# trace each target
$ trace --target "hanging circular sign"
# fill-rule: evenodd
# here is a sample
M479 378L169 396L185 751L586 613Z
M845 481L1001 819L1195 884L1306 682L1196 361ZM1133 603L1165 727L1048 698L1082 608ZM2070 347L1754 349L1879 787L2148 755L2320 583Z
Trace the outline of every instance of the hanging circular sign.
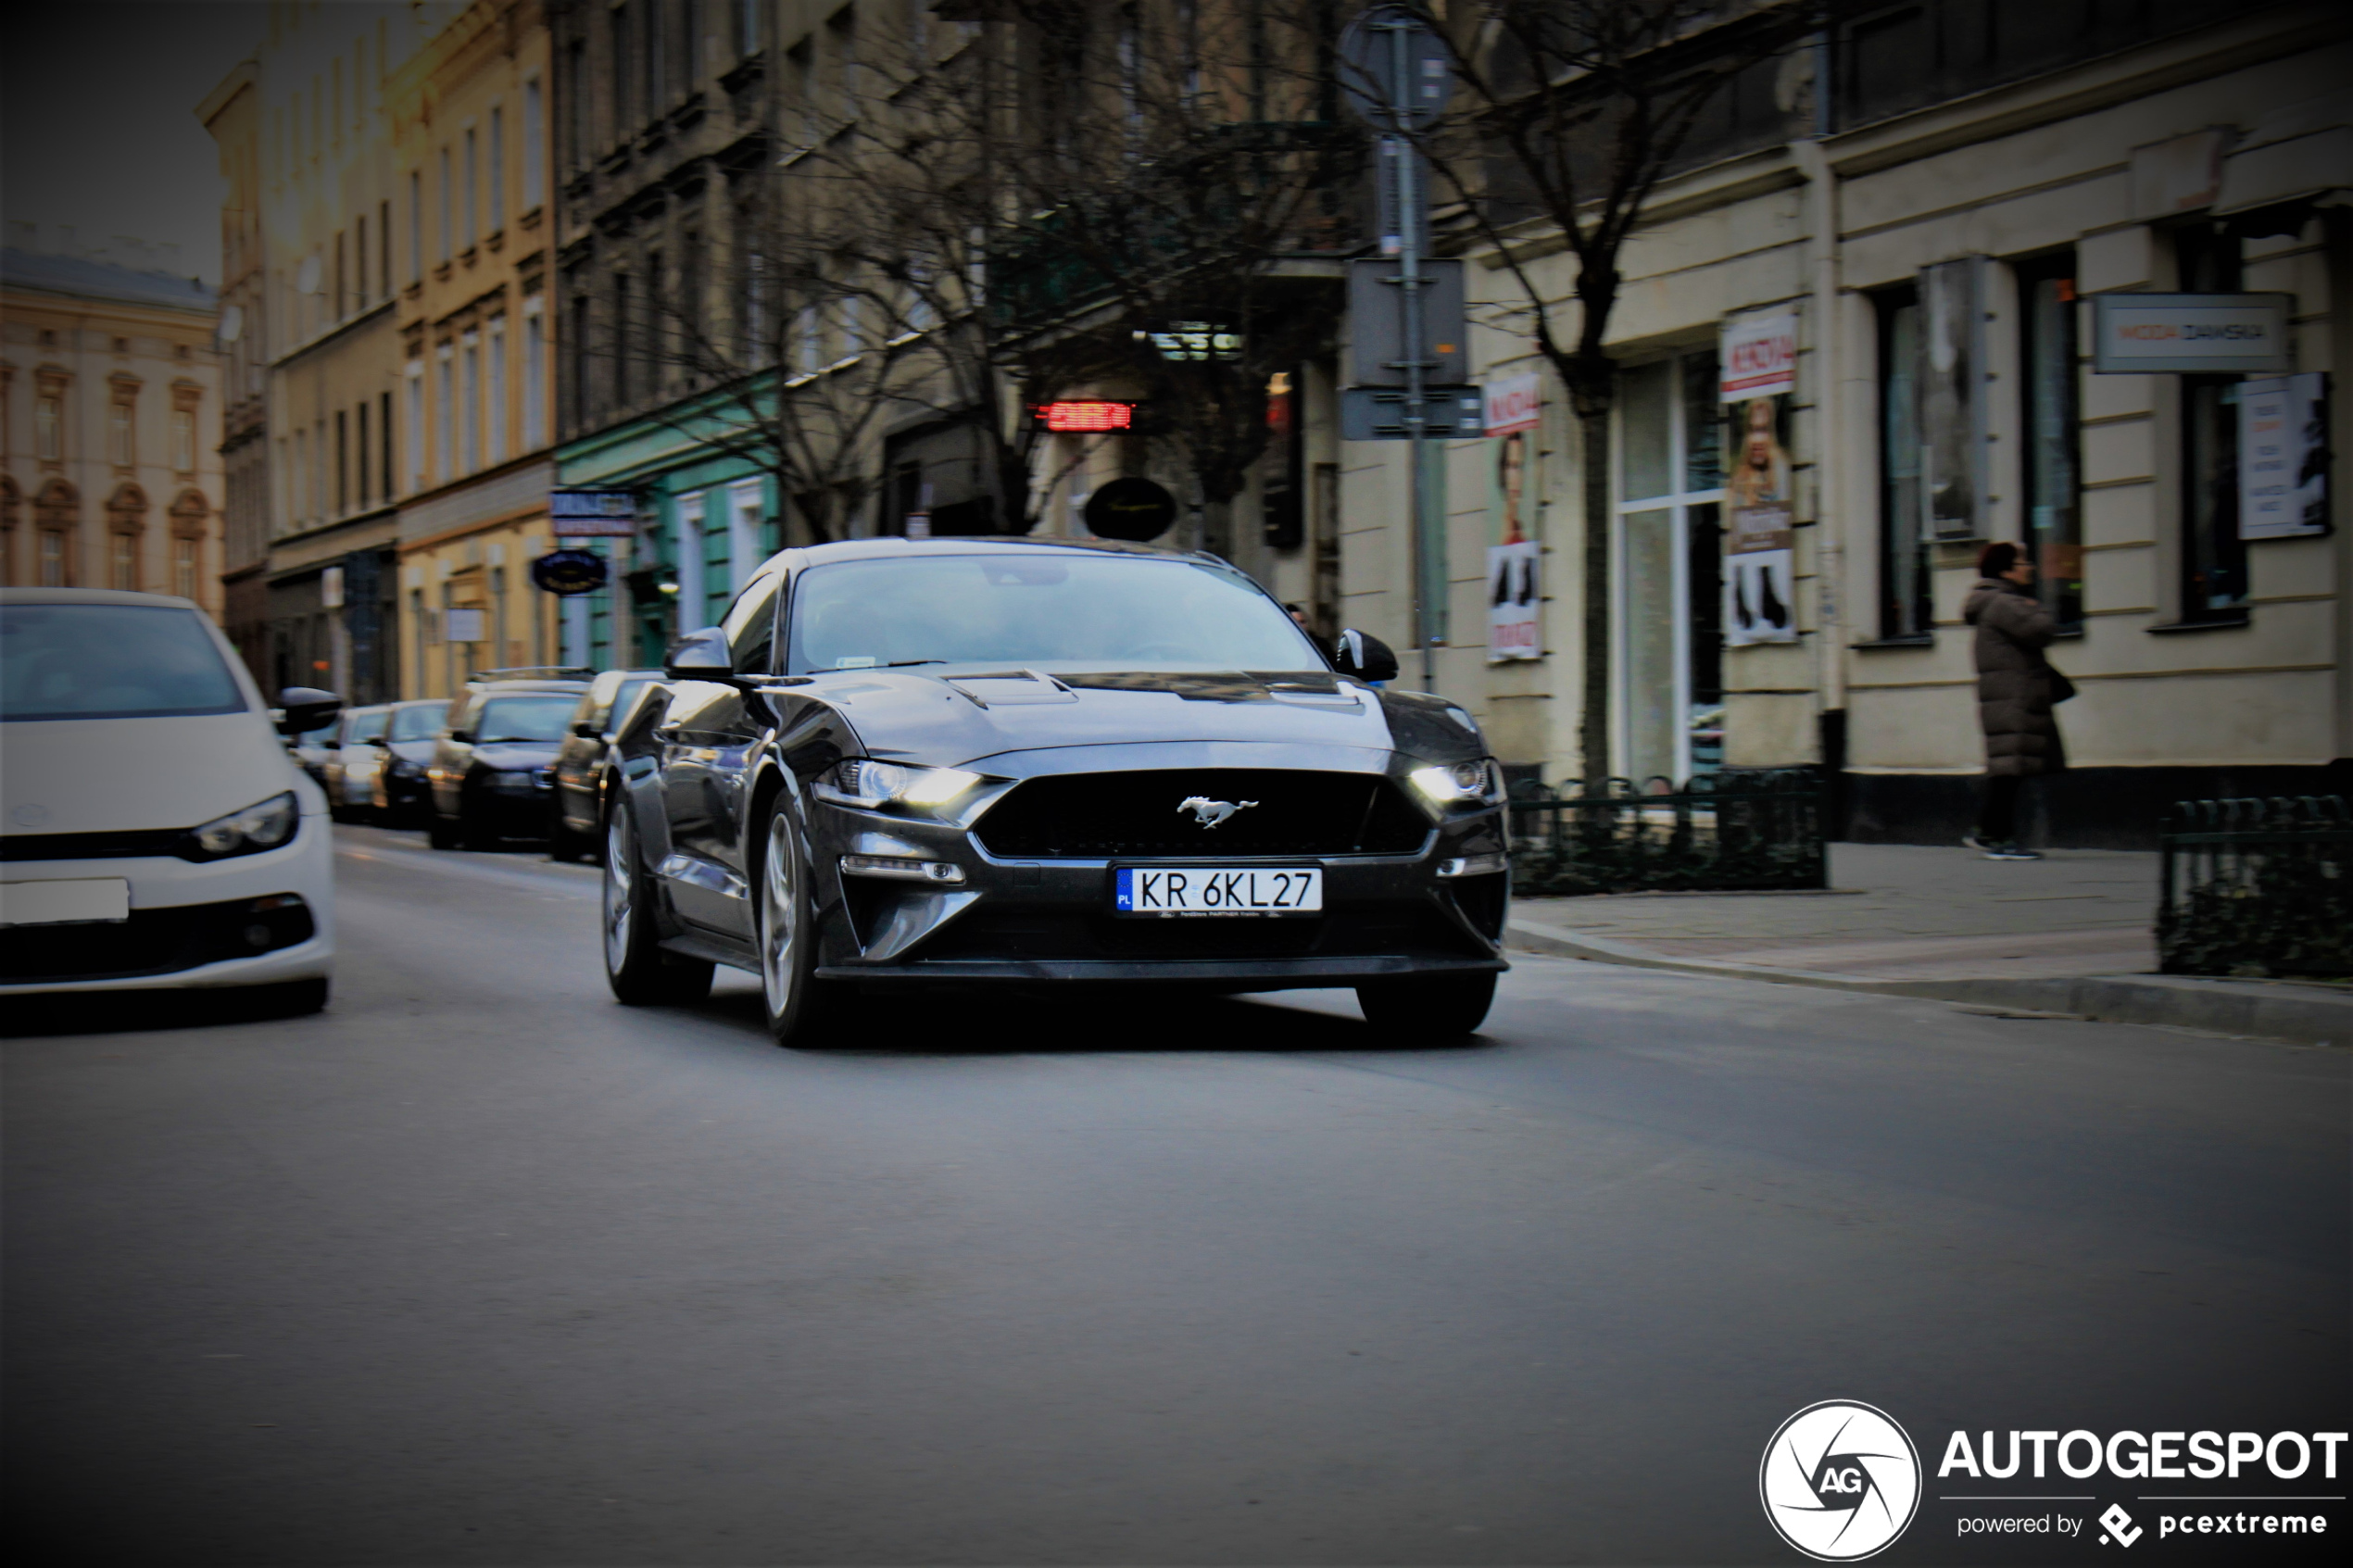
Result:
M579 549L559 549L533 560L531 567L532 581L543 590L564 597L592 593L607 584L609 571L605 558L592 552Z
M1149 542L1165 533L1176 519L1176 501L1165 488L1148 479L1131 476L1115 479L1097 489L1086 504L1083 516L1088 531L1100 537L1133 542Z

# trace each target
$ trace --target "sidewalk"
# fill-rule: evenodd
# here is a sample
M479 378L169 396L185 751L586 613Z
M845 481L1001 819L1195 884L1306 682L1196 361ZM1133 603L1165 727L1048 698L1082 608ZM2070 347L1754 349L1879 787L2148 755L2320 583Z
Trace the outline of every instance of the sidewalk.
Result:
M1650 894L1515 899L1507 942L1523 950L1691 972L1939 998L1967 1004L2127 1022L2165 1023L2314 1043L2353 1044L2353 988L2266 981L2206 980L2158 975L2153 929L2159 857L2146 852L2058 850L2039 862L1994 862L1962 847L1831 845L1831 890L1790 893Z

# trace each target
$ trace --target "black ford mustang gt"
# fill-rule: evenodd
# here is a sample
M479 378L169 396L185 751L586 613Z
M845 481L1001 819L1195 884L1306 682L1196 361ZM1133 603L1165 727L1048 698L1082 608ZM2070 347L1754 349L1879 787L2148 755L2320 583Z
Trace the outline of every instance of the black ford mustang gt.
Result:
M1101 543L879 539L786 551L764 565L717 627L686 635L610 750L604 787L604 950L611 989L626 1004L690 1000L707 992L715 962L761 973L770 1027L780 1042L804 1036L843 994L887 982L1182 984L1227 992L1351 985L1374 1025L1397 1035L1458 1036L1484 1019L1499 973L1508 884L1500 772L1470 715L1435 696L1377 689L1396 661L1377 641L1351 631L1329 661L1252 581L1216 559Z

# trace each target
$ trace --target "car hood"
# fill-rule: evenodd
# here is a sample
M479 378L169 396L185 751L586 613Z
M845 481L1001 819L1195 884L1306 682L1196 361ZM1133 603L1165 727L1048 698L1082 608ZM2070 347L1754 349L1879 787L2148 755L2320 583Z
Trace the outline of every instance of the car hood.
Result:
M420 740L380 743L391 756L422 767L430 765L434 759L437 743L433 737Z
M220 715L10 722L0 739L0 832L40 834L189 828L299 786L308 811L317 797L264 717L249 712Z
M1006 671L973 674L866 670L817 677L804 689L840 709L872 757L937 765L979 766L1004 753L1080 746L1175 741L1255 742L1391 749L1438 761L1483 756L1485 744L1468 713L1443 699L1423 694L1382 691L1327 672Z
M473 767L498 771L524 771L546 766L555 760L560 748L560 742L502 742L480 744L474 747L472 759Z

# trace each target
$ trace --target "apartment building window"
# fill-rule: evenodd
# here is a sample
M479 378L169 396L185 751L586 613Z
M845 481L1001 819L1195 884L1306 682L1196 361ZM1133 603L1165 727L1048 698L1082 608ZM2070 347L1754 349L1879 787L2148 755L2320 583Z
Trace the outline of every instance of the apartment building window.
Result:
M1926 540L1928 498L1923 486L1916 376L1921 325L1917 287L1907 284L1872 295L1878 329L1880 498L1880 635L1884 641L1924 640L1933 635L1929 549Z
M2179 621L2183 623L2231 624L2246 620L2247 562L2246 545L2239 535L2238 403L2240 375L2186 374L2178 377L2181 428ZM2196 223L2173 232L2178 288L2184 293L2233 293L2244 287L2241 241L2212 223Z
M749 57L760 50L761 40L761 0L734 0L736 20L736 40L739 56Z
M297 523L308 520L308 435L307 431L297 429L294 433L293 460L289 476L288 507L290 520Z
M354 274L354 299L357 307L363 307L369 303L368 272L369 251L368 241L368 218L362 214L355 218L353 254Z
M665 356L672 340L675 300L672 300L666 311L662 290L667 278L661 251L647 253L643 321L635 336L635 345L644 358L644 389L648 393L658 392L665 381Z
M349 510L348 421L346 412L339 408L334 414L334 510L339 515Z
M690 358L700 359L702 350L704 242L701 232L690 230L683 237L679 292L682 348Z
M1621 764L1629 777L1677 782L1720 767L1723 733L1721 531L1722 434L1717 358L1710 350L1629 368L1621 375L1618 414L1620 497L1617 508L1620 617Z
M786 79L793 110L798 113L799 124L799 144L803 147L813 146L819 138L821 117L818 100L813 39L805 36L787 50Z
M462 405L459 420L462 441L464 471L477 471L482 467L482 416L480 370L480 341L477 333L468 332L461 340L461 392Z
M573 413L574 421L585 420L590 413L591 358L589 350L591 313L591 302L585 294L575 295L572 302L572 330L570 337Z
M42 529L39 535L38 583L43 587L68 587L68 534L63 529Z
M108 459L118 468L130 468L136 463L135 388L118 383L113 390L108 417Z
M471 127L463 132L463 183L461 225L462 249L472 251L476 244L480 210L478 197L479 165L476 132Z
M526 80L523 91L523 137L522 198L525 212L538 207L543 203L544 169L543 92L540 79L535 76Z
M176 473L192 474L196 468L195 409L187 406L173 408L170 419L171 466Z
M812 305L801 307L796 314L793 334L798 349L799 374L813 374L822 368L824 349L819 309Z
M57 392L44 390L36 398L34 415L37 458L44 462L62 462L62 397Z
M506 318L494 316L487 330L487 370L486 444L487 463L496 466L506 458L508 402L507 349Z
M854 6L845 6L832 15L825 23L827 51L830 56L839 118L845 121L855 118L858 113L861 87L857 45L857 19Z
M455 385L454 347L445 342L437 347L436 356L438 408L435 478L444 483L453 477L456 447L455 424L457 403Z
M585 41L575 41L568 46L564 57L566 92L561 97L566 112L563 126L564 145L561 150L567 170L577 169L586 161L588 155L586 82L586 48Z
M422 171L411 171L409 184L409 278L412 284L421 282L422 275Z
M329 319L339 321L347 312L346 234L339 231L333 237L333 292Z
M370 408L364 398L354 408L355 496L358 505L363 508L369 505L371 493L371 476Z
M535 449L546 442L545 379L547 374L544 317L540 299L535 295L525 303L522 375L522 445L525 449Z
M383 498L389 501L396 492L394 472L393 396L390 391L380 393L378 399L379 457Z
M662 0L644 0L643 56L645 93L644 115L649 120L661 113L668 94L667 47L668 41Z
M611 325L612 366L610 379L614 403L624 408L630 400L629 378L634 349L631 285L627 273L619 273L613 279L613 307Z
M109 586L117 591L138 592L137 549L139 539L135 533L119 528L110 533Z
M490 110L488 146L488 230L494 233L502 231L505 225L505 158L503 108L495 105Z
M178 534L172 540L172 593L178 596L194 600L197 597L199 538L186 534Z
M327 421L321 418L314 427L312 489L310 496L310 514L314 519L325 517L327 508L327 465L328 459Z
M454 232L454 191L452 174L452 156L450 148L445 144L439 154L440 191L440 231L437 256L440 262L446 266L452 258L452 239Z
M394 291L392 270L391 203L388 197L379 203L378 228L378 287L382 297L389 298Z
M2080 516L2079 420L2074 257L2072 251L2019 263L2015 270L2020 317L2021 479L2027 542L2038 567L2038 591L2060 625L2078 625L2082 618L2083 564Z
M625 139L633 118L631 112L631 6L626 4L613 6L609 15L610 96L613 119L610 139L616 142Z

